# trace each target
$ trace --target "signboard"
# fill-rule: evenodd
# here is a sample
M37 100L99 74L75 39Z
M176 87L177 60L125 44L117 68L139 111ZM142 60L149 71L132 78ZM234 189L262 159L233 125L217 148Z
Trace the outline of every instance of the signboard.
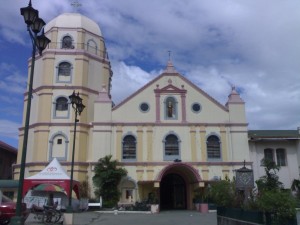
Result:
M249 169L244 166L243 168L237 170L236 173L236 189L244 190L246 189L250 189L254 187L254 179L253 170Z
M48 197L34 196L28 196L24 197L24 203L26 203L27 207L28 208L32 208L32 205L37 205L35 206L44 207L42 206L47 205L47 201ZM58 205L57 209L60 209L61 207L61 198L54 198L54 202L58 202Z

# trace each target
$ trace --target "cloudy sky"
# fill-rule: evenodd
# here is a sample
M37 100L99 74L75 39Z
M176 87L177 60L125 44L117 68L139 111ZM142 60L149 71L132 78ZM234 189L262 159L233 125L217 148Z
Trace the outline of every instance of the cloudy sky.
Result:
M250 129L296 129L300 123L300 1L292 0L221 0L142 0L81 0L78 12L96 21L99 25L106 42L114 73L112 94L113 100L117 103L160 74L165 67L168 59L168 51L171 51L171 58L177 70L222 104L225 104L232 85L236 86L246 104L246 111ZM18 131L22 121L23 101L23 96L27 83L27 61L31 54L31 43L22 17L19 9L28 5L28 0L13 0L5 2L0 9L0 140L17 147ZM39 15L47 22L63 12L75 12L70 0L32 0L33 7L39 10Z

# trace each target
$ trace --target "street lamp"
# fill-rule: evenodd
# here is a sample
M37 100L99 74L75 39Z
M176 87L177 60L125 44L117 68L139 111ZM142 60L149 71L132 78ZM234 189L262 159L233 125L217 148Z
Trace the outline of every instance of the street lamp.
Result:
M75 113L74 129L73 144L72 154L71 169L70 185L69 192L69 199L67 211L70 212L72 212L72 198L73 180L74 161L75 148L76 130L77 126L77 122L79 122L79 119L78 121L77 116L81 114L85 107L82 102L82 98L79 95L79 91L76 95L74 90L72 94L72 95L69 96L70 102L71 103Z
M45 23L38 15L39 12L33 8L30 0L28 6L20 9L21 14L24 18L24 20L27 25L27 30L31 39L32 45L31 70L30 70L29 85L27 99L27 104L25 122L23 142L22 150L22 154L20 166L20 172L18 189L16 209L16 216L12 218L11 224L25 224L21 214L22 209L21 205L22 203L22 199L24 176L26 159L28 136L31 105L32 93L33 80L35 61L36 50L38 49L40 56L44 50L50 42L50 41L44 34L43 26L44 28Z

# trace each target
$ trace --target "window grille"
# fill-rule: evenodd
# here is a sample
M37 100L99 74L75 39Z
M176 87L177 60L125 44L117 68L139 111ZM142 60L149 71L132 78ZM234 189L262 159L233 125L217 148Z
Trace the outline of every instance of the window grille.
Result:
M207 138L207 155L208 159L220 159L221 157L220 141L218 137L216 135L212 135Z
M63 62L59 64L58 73L59 76L70 76L71 72L71 64L67 62Z
M136 159L136 141L135 137L131 135L128 135L124 137L123 142L123 159Z
M269 149L264 149L264 160L273 161L274 161L273 153L273 149L267 148Z
M285 149L276 149L276 153L277 165L280 166L286 166L286 158Z
M59 97L56 101L56 110L59 111L67 111L68 109L68 101L67 99L63 97Z
M66 49L70 49L74 48L72 44L72 38L69 36L65 36L62 41L62 48Z
M179 155L179 146L178 139L175 135L171 134L172 135L168 135L165 139L165 155L168 156L174 156Z

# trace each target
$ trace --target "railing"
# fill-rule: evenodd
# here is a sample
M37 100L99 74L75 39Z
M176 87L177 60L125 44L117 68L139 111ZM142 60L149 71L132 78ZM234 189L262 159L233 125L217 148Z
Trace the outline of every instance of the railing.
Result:
M248 211L238 208L233 208L217 207L217 216L226 217L241 221L245 221L246 223L248 222L254 224L264 224L264 216L262 212L256 211Z
M84 43L74 43L74 42L68 47L67 48L62 46L62 42L50 42L47 48L48 49L59 49L63 51L82 50L83 50L89 53L100 57L104 59L109 60L108 54L106 50L103 51L99 49L99 47L95 46L97 47Z
M295 225L299 224L297 223L297 219L296 217L288 219L284 218L280 218L278 215L269 213L265 213L266 225L284 225L286 224L291 225Z
M218 225L227 224L225 225L232 224L236 224L235 221L239 221L238 225L239 224L256 224L277 225L286 225L284 224L293 225L297 225L297 219L296 217L288 219L278 217L276 214L267 213L259 212L261 211L244 210L240 208L235 208L217 207ZM231 219L232 223L228 221ZM223 223L222 218L224 221Z

